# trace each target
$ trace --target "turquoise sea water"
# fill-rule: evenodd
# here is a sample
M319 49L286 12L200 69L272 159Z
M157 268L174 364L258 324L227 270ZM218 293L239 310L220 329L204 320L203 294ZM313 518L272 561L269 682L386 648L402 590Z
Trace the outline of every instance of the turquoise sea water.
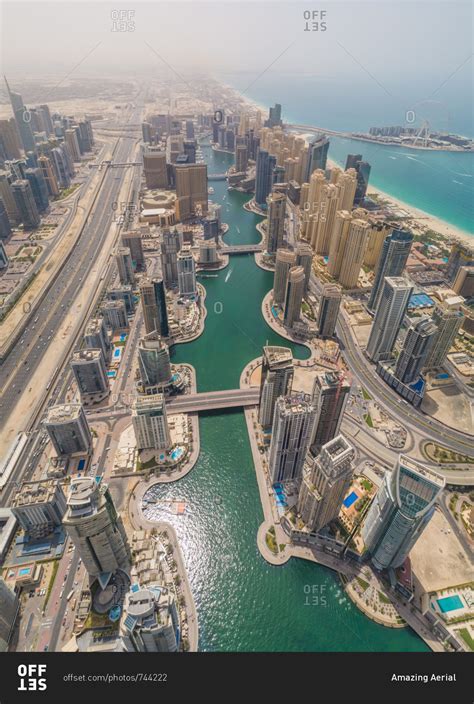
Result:
M198 611L201 650L242 651L424 651L428 648L410 629L387 629L368 620L347 598L335 573L309 562L293 559L284 566L274 567L265 562L257 548L256 535L263 516L243 412L200 414L201 453L195 468L181 481L161 486L159 499L183 499L187 504L186 514L178 516L166 515L166 520L171 520L178 534ZM252 254L231 257L230 265L215 278L201 278L207 292L206 305L208 312L204 334L196 341L172 349L172 362L188 362L195 366L199 390L233 388L238 386L240 374L246 363L260 354L264 343L288 344L268 328L261 315L261 300L272 284L272 275L256 267ZM213 182L215 192L212 199L223 204L223 220L231 225L226 240L230 243L258 242L260 237L255 229L258 217L241 209L247 196L227 192L225 182ZM222 172L231 164L231 156L206 150L210 173ZM293 346L294 355L303 358L308 355L304 347Z
M406 110L415 106L419 125L422 117L428 119L433 128L452 131L470 136L474 133L472 110L467 91L457 93L451 85L448 96L418 103L390 98L370 79L354 84L341 84L298 75L268 73L260 77L247 91L246 96L265 106L282 103L282 118L287 122L321 127L338 131L367 131L372 125L405 125ZM372 166L370 184L405 202L470 233L474 234L474 153L438 152L390 147L330 135L329 158L344 166L348 153L360 153ZM249 76L233 74L225 77L225 81L240 91L248 85Z

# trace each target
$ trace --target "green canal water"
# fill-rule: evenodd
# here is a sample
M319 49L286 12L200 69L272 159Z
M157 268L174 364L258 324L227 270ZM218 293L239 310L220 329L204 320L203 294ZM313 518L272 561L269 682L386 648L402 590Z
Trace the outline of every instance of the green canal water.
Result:
M162 515L176 527L198 612L201 651L425 651L426 645L409 629L393 630L377 625L360 613L345 595L335 573L306 561L293 559L284 566L274 567L265 562L257 549L256 534L263 517L244 417L241 411L200 415L201 454L195 468L181 481L160 487L159 498L185 500L188 510L183 516ZM206 306L208 311L204 335L194 342L174 348L172 362L190 362L196 369L199 390L237 388L241 371L247 362L259 355L264 344L289 344L268 328L261 315L261 300L272 284L272 275L257 268L252 255L231 256L230 265L214 278L200 278L207 291ZM259 218L241 208L247 197L236 192L227 192L226 182L211 182L216 192L209 198L223 204L222 220L231 226L225 240L230 243L258 242L260 236L254 228ZM231 164L231 156L205 150L210 173L221 173ZM306 358L307 352L302 346L293 346L295 357Z

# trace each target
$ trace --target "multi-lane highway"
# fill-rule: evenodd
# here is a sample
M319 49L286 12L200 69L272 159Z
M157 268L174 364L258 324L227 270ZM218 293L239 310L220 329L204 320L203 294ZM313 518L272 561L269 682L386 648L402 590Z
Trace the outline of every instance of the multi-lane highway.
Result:
M88 275L96 264L98 256L102 249L117 209L116 203L119 198L124 178L128 169L112 169L108 168L79 238L70 255L50 288L41 301L24 333L13 350L0 367L0 387L2 391L0 402L0 417L3 424L24 395L29 394L31 376L38 365L48 353L56 335L69 313L70 308L83 289ZM65 343L63 360L54 371L51 378L44 380L45 389L50 389L50 403L64 399L65 389L70 378L68 369L61 370L70 353L69 345ZM118 137L114 150L114 160L123 163L129 160L136 146L136 139ZM11 477L11 483L2 492L1 501L3 505L19 481L26 477L27 462L18 467L18 476ZM37 431L30 436L24 455L29 457L39 446L41 434ZM133 108L131 119L138 120L142 108ZM87 305L80 312L87 321ZM139 169L134 181L136 187L139 174ZM40 412L44 404L38 404ZM19 426L18 431L27 429Z

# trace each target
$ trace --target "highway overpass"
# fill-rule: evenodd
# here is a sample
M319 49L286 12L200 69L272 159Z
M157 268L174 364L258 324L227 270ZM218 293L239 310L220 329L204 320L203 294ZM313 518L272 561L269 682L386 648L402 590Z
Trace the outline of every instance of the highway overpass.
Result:
M232 408L247 407L257 405L259 400L259 388L253 388L251 389L235 389L187 394L167 399L166 406L168 414L183 413Z

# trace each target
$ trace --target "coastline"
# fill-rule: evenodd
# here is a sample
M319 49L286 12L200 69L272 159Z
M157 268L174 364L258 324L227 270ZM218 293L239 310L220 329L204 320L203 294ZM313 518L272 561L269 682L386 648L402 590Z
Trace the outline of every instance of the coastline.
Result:
M472 245L474 240L474 233L471 233L421 209L407 203L384 191L374 186L369 184L368 194L373 193L383 198L404 210L414 219L420 221L424 225L436 232L446 239L452 239L456 238L461 240L465 243ZM265 116L269 107L243 95L236 89L228 84L223 84L227 89L231 90L240 97L242 101L248 105L251 109L257 110ZM328 159L328 165L342 167L335 160Z

